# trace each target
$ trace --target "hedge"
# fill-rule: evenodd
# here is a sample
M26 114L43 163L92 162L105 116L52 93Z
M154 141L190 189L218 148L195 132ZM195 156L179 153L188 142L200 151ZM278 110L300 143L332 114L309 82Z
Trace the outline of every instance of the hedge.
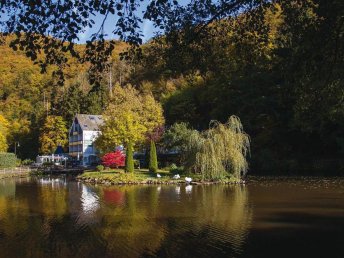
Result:
M17 159L15 154L13 153L0 153L0 168L4 168L15 167Z

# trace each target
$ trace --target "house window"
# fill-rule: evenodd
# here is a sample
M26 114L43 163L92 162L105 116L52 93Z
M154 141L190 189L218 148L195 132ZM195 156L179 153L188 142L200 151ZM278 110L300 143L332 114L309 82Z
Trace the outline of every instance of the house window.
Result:
M86 140L84 141L85 145L92 145L94 143L90 140Z

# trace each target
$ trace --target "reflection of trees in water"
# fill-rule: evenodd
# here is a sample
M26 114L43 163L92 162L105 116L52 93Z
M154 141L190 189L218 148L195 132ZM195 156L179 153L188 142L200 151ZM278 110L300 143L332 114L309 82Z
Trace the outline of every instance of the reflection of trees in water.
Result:
M212 240L225 241L232 245L233 249L239 250L245 242L247 236L252 222L252 211L248 203L248 193L246 187L236 186L225 186L217 185L219 186L205 187L204 186L203 193L202 205L199 205L197 211L201 220L200 224L205 223L212 226L209 233ZM218 234L220 230L224 234Z
M180 202L178 205L179 209L176 209L176 205L164 205L162 201L161 216L168 214L169 218L167 218L169 235L157 253L162 256L172 256L173 252L177 252L182 256L196 256L203 257L209 255L227 255L231 253L236 254L240 253L242 247L247 237L251 223L252 217L252 212L248 202L248 193L246 187L235 186L214 185L210 186L201 186L193 187L191 195L185 189L180 192Z
M0 198L4 197L8 197L9 196L14 197L15 195L15 181L10 179L5 179L7 180L0 180Z
M159 192L157 187L133 187L127 186L113 189L125 193L126 205L113 207L106 212L101 226L102 238L107 240L110 253L114 252L120 256L134 257L158 254L169 256L173 256L178 252L194 256L197 250L202 250L199 256L203 256L208 252L204 252L204 247L209 246L209 250L216 251L211 249L210 245L222 245L227 252L238 253L245 241L251 222L251 211L248 204L248 194L246 188L238 186L233 187L227 186L193 186L191 190L184 187L163 187Z
M22 257L26 256L43 257L51 256L98 257L136 257L156 255L174 257L178 252L178 256L207 256L210 252L217 255L226 254L238 254L249 230L251 219L251 211L248 202L248 194L246 188L223 186L193 186L186 189L184 185L180 186L164 186L159 189L154 186L92 187L81 184L71 183L66 185L38 184L34 182L16 185L15 192L15 198L8 196L0 196L0 247L3 255L9 257L18 256ZM92 204L87 202L93 198L98 200Z
M113 188L117 191L121 191L125 196L125 205L105 207L103 207L103 220L100 227L102 238L107 240L108 246L108 252L115 254L119 257L137 257L145 252L152 253L160 246L164 236L164 225L160 224L154 219L154 215L157 205L157 189L154 187L135 187L125 186L118 188Z

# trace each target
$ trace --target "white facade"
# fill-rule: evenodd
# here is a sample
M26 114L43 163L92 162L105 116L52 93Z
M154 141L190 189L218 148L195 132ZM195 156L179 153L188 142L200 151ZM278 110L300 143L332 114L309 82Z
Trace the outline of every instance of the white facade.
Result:
M81 162L81 164L86 166L91 164L97 161L97 156L98 152L96 149L94 142L97 137L100 133L99 127L102 123L102 117L100 116L81 114L77 114L75 117L72 125L69 132L69 155L75 159Z

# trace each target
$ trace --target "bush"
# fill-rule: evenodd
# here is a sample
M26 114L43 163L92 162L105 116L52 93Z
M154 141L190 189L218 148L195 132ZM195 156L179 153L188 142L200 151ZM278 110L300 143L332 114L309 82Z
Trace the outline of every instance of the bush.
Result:
M171 173L174 169L175 170L178 168L176 164L174 163L172 163L169 169Z
M21 159L17 158L16 161L16 166L18 167L22 165L22 163Z
M22 161L21 164L25 166L26 166L30 165L34 163L34 161L30 159L26 159Z
M176 164L172 163L169 169L169 172L173 174L179 174L184 172L184 167L180 166L182 167L178 167Z
M102 165L104 165L106 167L114 168L123 167L125 164L125 157L122 151L118 150L117 151L108 153L103 156L102 161Z
M134 159L134 167L140 169L140 161L136 159Z
M17 160L16 155L13 153L0 153L0 168L16 167Z
M96 167L96 171L100 172L104 170L104 166L103 165L99 165Z

